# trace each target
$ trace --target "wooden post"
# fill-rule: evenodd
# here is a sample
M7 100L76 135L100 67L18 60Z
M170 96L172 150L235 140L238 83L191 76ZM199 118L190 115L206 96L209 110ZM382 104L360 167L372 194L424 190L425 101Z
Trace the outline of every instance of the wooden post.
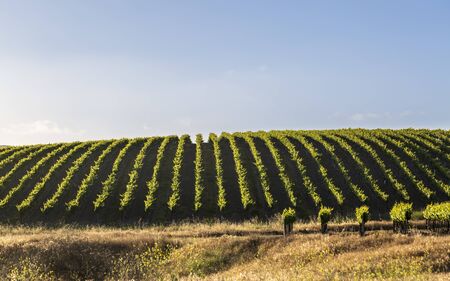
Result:
M284 226L284 236L288 236L293 230L293 223L286 223L285 221Z
M323 234L327 233L327 224L323 223L325 224L321 224L321 233Z
M400 233L405 234L409 233L408 232L409 225L408 221L404 222L401 222L400 225Z
M360 236L364 236L365 232L365 225L364 223L360 223L359 226L359 232Z

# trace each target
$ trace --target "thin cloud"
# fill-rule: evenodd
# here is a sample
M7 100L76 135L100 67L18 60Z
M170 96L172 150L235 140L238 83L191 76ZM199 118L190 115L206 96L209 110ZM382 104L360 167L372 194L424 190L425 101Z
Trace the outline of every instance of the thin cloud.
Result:
M357 113L350 116L350 119L354 121L364 121L376 119L379 119L386 116L386 114L368 113Z
M349 119L356 122L360 122L376 120L386 120L401 119L410 117L416 115L424 115L424 113L422 112L415 112L410 110L406 110L406 111L397 112L393 113L390 112L378 113L371 112L367 113L356 113L350 116Z
M29 141L25 143L33 142L34 143L40 142L71 141L85 134L85 131L81 130L75 130L62 126L57 123L50 120L37 120L35 121L9 124L0 128L0 133L4 139L12 138L20 136L20 137L24 137Z

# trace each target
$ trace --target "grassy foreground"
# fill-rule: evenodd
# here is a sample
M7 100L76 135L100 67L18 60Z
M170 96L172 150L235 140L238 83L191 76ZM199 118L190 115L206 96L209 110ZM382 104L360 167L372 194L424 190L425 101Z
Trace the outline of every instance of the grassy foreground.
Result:
M450 235L430 235L422 230L414 230L408 235L393 234L390 230L379 230L390 225L388 222L368 225L369 232L362 238L355 232L343 231L351 228L351 224L333 224L329 235L320 235L316 224L295 224L295 234L287 238L281 236L279 222L264 224L247 222L240 224L221 223L207 224L184 224L136 229L88 228L72 228L66 227L54 229L42 228L0 227L0 280L21 280L190 280L353 280L450 280Z

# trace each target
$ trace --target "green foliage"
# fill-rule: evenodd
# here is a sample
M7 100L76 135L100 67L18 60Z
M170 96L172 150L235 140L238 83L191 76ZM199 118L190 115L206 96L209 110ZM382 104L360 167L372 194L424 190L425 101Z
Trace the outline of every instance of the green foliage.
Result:
M362 206L355 209L355 215L358 222L358 223L363 224L367 222L370 218L369 207L365 205Z
M4 207L18 191L22 189L31 178L36 174L54 157L62 151L74 145L72 144L64 144L50 151L47 155L42 158L29 170L27 172L19 181L17 185L10 189L4 198L0 200L0 208Z
M161 164L164 154L166 147L173 138L172 135L164 138L157 152L156 161L153 171L151 180L147 182L148 193L147 193L145 201L144 200L145 210L146 210L152 206L155 200L155 195L157 190L159 186L158 178L159 172L161 168ZM121 209L128 205L131 200L133 192L133 186L135 186L134 181L137 179L133 178L133 182L130 174L130 181L127 186L127 190L122 196L121 205Z
M274 136L276 138L288 149L291 159L295 162L298 169L300 171L304 186L305 186L310 196L314 202L317 207L321 203L321 199L316 190L316 188L313 183L306 168L306 165L304 160L300 155L295 146L285 135L278 133L272 133ZM289 196L292 202L294 195L292 190Z
M144 277L157 277L160 272L165 265L169 262L170 255L173 250L173 246L169 245L170 244L165 245L161 245L158 243L154 243L156 244L150 247L146 251L141 254L136 256L136 260L139 266L142 273L144 273Z
M16 148L14 147L1 152L0 156L2 159L0 162L0 169L4 167L8 164L18 159L28 153L40 147L36 146L27 146L25 147L18 147ZM8 154L11 153L12 151L12 154Z
M120 205L119 209L122 210L127 206L128 206L131 201L134 197L134 192L138 186L137 182L139 177L140 172L142 168L144 159L147 151L150 145L154 142L155 138L149 138L144 144L136 157L132 168L129 174L129 179L126 188L125 192L121 196Z
M223 136L227 138L229 141L235 163L236 171L238 178L238 182L241 194L241 199L244 209L250 206L255 204L255 203L250 193L249 183L248 182L246 169L241 160L241 155L238 147L236 144L234 136L224 132Z
M390 182L392 185L402 197L405 200L409 200L410 198L405 186L397 179L391 169L389 169L373 147L369 145L366 141L356 134L356 132L350 131L350 133L346 133L341 136L347 137L359 145L369 153L376 162L381 169L385 176Z
M434 138L430 138L427 133L419 133L414 130L401 130L401 133L407 137L419 143L425 147L425 151L430 151L439 156L437 160L441 166L445 161L450 162L450 154L448 151L448 146L446 145L438 139ZM440 167L447 170L445 173L448 174L448 168Z
M333 212L333 208L329 207L326 207L322 206L321 208L320 206L319 215L318 213L319 222L322 224L327 224L331 219L332 214Z
M48 281L53 280L58 280L54 272L49 268L51 267L42 264L42 261L35 260L29 257L20 260L9 270L7 274L7 280L14 281L44 280Z
M309 136L311 137L322 144L330 155L332 159L337 166L340 172L344 178L347 185L351 188L353 192L356 196L361 202L365 202L368 198L365 194L361 187L360 187L356 184L353 183L351 179L348 171L341 159L336 155L334 146L329 144L323 139L321 135L317 134L310 134Z
M414 163L417 168L422 172L427 175L428 180L436 187L440 189L450 196L450 185L439 179L435 174L434 169L438 170L448 178L450 178L450 174L448 170L442 162L430 156L429 152L410 140L403 136L402 134L396 133L392 130L383 130L383 134L390 142L394 144L405 152L410 158ZM411 178L417 182L417 186L428 198L435 193L428 189L427 189L422 181L417 180L414 174ZM425 161L421 162L418 155L427 160ZM430 162L433 166L429 165Z
M246 209L260 201L262 205L251 209L248 215L267 212L283 198L289 202L279 202L286 207L313 204L318 207L323 204L321 196L331 192L333 198L327 198L328 206L347 204L344 195L349 194L361 204L378 199L385 201L391 196L399 194L402 201L411 201L410 194L418 197L413 200L423 200L427 203L445 200L450 193L450 171L448 165L450 158L450 133L440 130L389 130L342 129L323 131L285 131L225 133L219 138L214 134L209 135L209 144L204 145L202 135L197 135L193 176L194 195L191 203L196 211L201 210L205 200L213 199L221 211L229 204L228 200L240 200ZM108 199L120 197L119 209L123 210L141 192L146 193L144 203L146 211L158 200L158 206L168 205L169 209L175 209L181 204L182 180L182 171L186 162L184 149L188 136L183 135L177 145L170 146L170 155L176 154L174 159L165 161L167 146L175 136L164 138L158 150L152 171L143 171L142 168L149 154L149 146L158 138L106 141L13 147L0 147L0 190L3 190L0 205L5 212L23 211L35 204L42 204L41 211L45 211L59 204L63 206L66 202L69 210L82 204L93 204L95 210L105 205ZM229 187L225 185L232 179L224 178L224 156L232 158L236 172L240 198L230 198L226 197ZM128 159L129 151L138 143L141 148L135 159ZM151 178L146 184L148 191L138 191L140 177ZM207 161L214 161L215 175L205 173ZM231 155L222 155L221 146L230 143ZM430 206L425 213L431 221L437 207ZM112 160L112 149L120 142L127 142L114 149L118 156ZM103 183L98 180L100 173L106 177ZM166 212L158 213L158 219L167 216ZM122 169L130 170L128 178ZM173 177L167 179L165 175L171 172ZM158 198L160 189L164 196ZM241 140L247 143L241 147ZM214 154L209 150L210 144ZM67 171L62 170L68 165Z
M203 168L202 159L202 148L201 148L203 141L203 139L201 134L197 134L196 137L196 144L195 165L195 188L194 209L197 211L201 208L202 204L202 195L204 190L204 186L202 174L204 170Z
M179 204L180 198L181 186L180 188L181 180L181 171L183 162L184 146L186 142L189 138L189 135L183 135L179 140L177 147L176 153L173 162L173 174L171 187L172 193L169 199L168 204L169 209L172 210Z
M331 193L333 194L337 201L339 205L342 205L345 199L342 193L341 188L337 187L329 175L328 171L322 164L322 156L317 150L310 142L306 140L306 138L298 133L294 133L293 136L304 145L311 155L314 161L319 168L319 172L321 175L323 180L326 184Z
M78 144L67 153L60 157L57 162L53 165L47 173L32 190L28 195L21 203L16 206L19 212L29 207L34 200L34 199L40 192L56 172L62 165L66 163L71 156L80 150L91 144L90 142L86 142Z
M285 169L285 165L278 150L273 143L271 139L271 136L266 133L260 133L259 136L263 139L273 158L277 167L278 171L279 178L280 178L283 184L284 188L288 194L290 201L293 206L296 206L297 202L294 192L294 185L292 181L287 174L286 170Z
M441 222L449 222L450 220L450 202L442 202L444 203L430 204L426 207L426 208L423 213L424 218L428 220L431 220Z
M216 182L218 189L218 199L217 204L220 210L224 210L222 209L227 205L226 196L226 191L224 185L223 171L222 162L221 149L220 151L219 141L216 135L217 134L211 133L209 136L209 142L212 142L213 146L215 160L216 178Z
M441 130L437 129L439 130L433 130L429 131L429 133L428 137L433 139L436 142L440 144L442 151L450 152L450 146L449 148L450 140L450 135L449 130Z
M294 209L292 208L286 208L288 209L284 209L282 213L283 222L286 224L291 224L295 222L296 218L296 213Z
M11 146L0 145L0 156L2 155L2 151L3 152L6 150L8 150L12 148Z
M375 180L373 175L371 171L364 163L361 159L358 153L350 146L346 140L341 137L331 134L327 134L327 137L337 142L341 147L343 149L347 151L355 162L356 163L356 167L363 176L363 179L366 184L371 187L373 191L377 194L379 198L385 201L388 199L389 195L383 191L379 185L379 183Z
M169 244L164 245L157 242L153 245L148 247L145 251L124 256L119 257L118 259L114 260L111 267L111 271L107 280L161 280L161 275L167 272L167 266L169 265L171 253L175 250L175 247Z
M87 191L90 186L97 180L99 171L103 162L104 162L106 156L110 154L114 148L120 144L128 141L124 139L120 139L122 140L117 140L111 143L101 154L90 168L88 175L84 178L76 194L75 198L66 203L67 209L70 210L74 208L79 206L82 198Z
M318 215L318 219L321 224L326 224L331 220L332 216L332 214L333 208L329 207L326 207L322 206L319 211Z
M93 203L94 207L94 211L101 207L104 207L105 202L110 195L118 179L117 180L120 165L129 149L139 141L139 139L135 139L128 142L120 151L114 162L112 169L107 179L102 184L102 190L94 201ZM143 145L149 145L154 140L151 138Z
M374 134L376 137L372 139L387 152L391 157L402 169L412 183L418 188L420 192L428 198L429 198L436 193L425 185L423 181L417 178L413 171L407 166L406 162L401 159L394 151L388 148L386 144L387 143L395 145L407 155L409 156L412 161L422 172L427 173L428 169L423 165L419 164L416 154L412 152L409 148L405 146L404 142L399 141L392 138L389 135L386 131L381 134L379 132ZM383 143L379 140L384 140L386 143Z
M107 141L100 141L94 143L89 149L74 162L67 172L65 177L63 179L58 185L56 192L46 201L44 203L42 207L40 208L43 213L49 209L53 208L58 201L61 196L62 196L69 186L72 179L79 170L85 163L89 156L95 151L109 142Z
M270 189L269 178L267 174L266 168L258 151L255 144L253 139L249 134L245 133L241 134L240 135L248 144L250 148L252 155L255 160L255 165L259 173L260 181L263 190L267 205L272 208L274 202Z
M390 212L390 214L391 220L395 222L405 223L409 221L411 217L412 213L412 203L399 202L401 203L395 203Z
M53 145L45 145L38 148L40 149L35 150L30 153L25 157L21 158L22 154L18 155L19 159L11 169L4 175L0 177L0 189L4 187L7 182L9 182L9 181L16 171L17 171L26 164L37 157L41 154L56 147L58 147L61 145L55 144ZM4 162L9 159L9 158L1 162ZM13 157L14 155L10 156ZM14 159L10 160L13 161ZM3 164L0 163L2 166Z

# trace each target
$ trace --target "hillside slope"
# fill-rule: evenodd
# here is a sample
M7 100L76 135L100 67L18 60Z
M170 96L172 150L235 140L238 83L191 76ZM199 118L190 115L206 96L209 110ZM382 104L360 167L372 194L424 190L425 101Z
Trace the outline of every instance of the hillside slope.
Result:
M0 221L8 223L73 223L117 224L141 222L158 222L189 218L224 218L234 220L248 219L254 217L267 218L290 206L296 208L300 218L306 219L314 216L321 205L333 207L336 213L343 216L352 215L355 207L365 204L370 206L374 218L386 217L390 207L397 201L411 201L416 209L424 208L428 203L450 200L450 132L442 130L377 130L347 129L349 130L251 132L217 135L211 134L205 142L199 135L193 143L188 136L174 136L28 146L0 148Z

